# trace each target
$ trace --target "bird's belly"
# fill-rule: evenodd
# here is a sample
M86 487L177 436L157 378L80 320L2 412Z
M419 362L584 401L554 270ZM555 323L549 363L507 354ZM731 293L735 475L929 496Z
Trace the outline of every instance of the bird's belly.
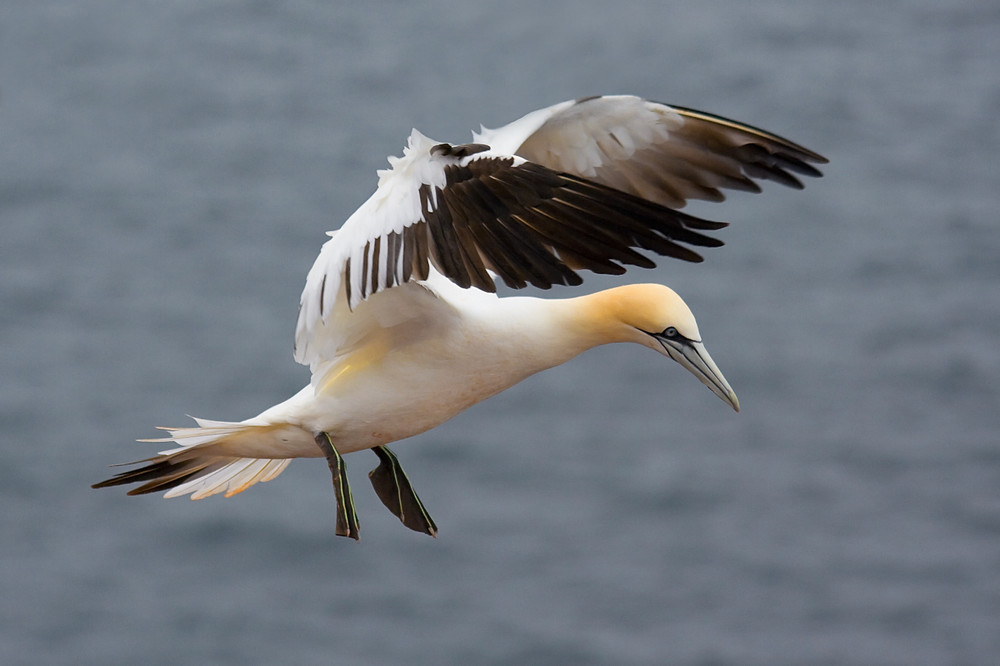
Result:
M318 384L311 417L303 420L315 431L327 431L334 437L341 452L348 452L385 444L419 434L439 425L469 407L509 387L532 373L522 368L512 369L503 364L479 363L474 367L439 357L436 363L407 363L405 359L367 366L362 373L343 369Z

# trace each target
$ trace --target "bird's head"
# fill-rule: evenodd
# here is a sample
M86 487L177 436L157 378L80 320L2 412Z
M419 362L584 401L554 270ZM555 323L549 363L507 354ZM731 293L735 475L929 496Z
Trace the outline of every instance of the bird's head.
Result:
M648 347L680 363L726 403L739 412L739 400L703 345L695 318L686 303L671 288L656 284L636 284L619 287L594 294L588 308L593 319L603 322L602 333L609 342L634 342Z

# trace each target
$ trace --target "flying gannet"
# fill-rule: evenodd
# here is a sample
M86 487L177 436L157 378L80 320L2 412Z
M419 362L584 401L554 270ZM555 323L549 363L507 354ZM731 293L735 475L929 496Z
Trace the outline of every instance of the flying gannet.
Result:
M358 524L342 454L372 448L381 462L369 475L379 499L408 527L434 536L436 527L387 444L426 431L539 371L562 364L591 347L614 342L637 342L677 361L738 412L738 399L705 348L693 314L674 290L656 284L633 284L565 300L496 296L495 277L512 288L581 284L580 270L621 275L627 265L653 267L647 252L695 262L703 259L689 247L717 247L723 243L705 233L727 226L678 211L690 199L723 200L722 188L759 192L758 179L803 188L794 174L818 177L822 156L772 133L722 117L627 96L602 96L562 102L533 112L501 128L476 131L470 144L435 142L413 129L402 157L389 157L390 169L379 171L376 191L323 246L305 281L295 336L295 360L310 367L311 383L290 398L241 423L196 419L196 427L163 428L175 446L93 487L140 483L129 495L165 491L165 498L187 495L197 500L224 491L227 497L279 475L294 457L326 457L337 496L336 534L358 538Z

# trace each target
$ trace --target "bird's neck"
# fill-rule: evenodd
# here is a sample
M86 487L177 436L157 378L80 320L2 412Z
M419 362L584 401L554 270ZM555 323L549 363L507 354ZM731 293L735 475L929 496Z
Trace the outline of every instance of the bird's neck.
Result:
M500 299L504 306L493 311L499 328L506 330L511 339L519 340L525 355L535 358L536 364L551 367L563 363L591 348L605 344L621 342L634 342L634 332L622 324L618 311L625 307L620 290L612 289L569 299L543 299L527 297L517 297Z

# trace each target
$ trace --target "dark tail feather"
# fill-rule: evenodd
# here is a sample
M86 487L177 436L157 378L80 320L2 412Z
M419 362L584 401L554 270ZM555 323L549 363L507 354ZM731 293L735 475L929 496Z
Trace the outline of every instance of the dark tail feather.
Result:
M142 467L122 472L109 479L92 485L94 489L135 483L146 482L142 485L129 491L127 495L139 495L168 490L196 477L206 475L221 468L235 460L230 458L197 458L180 460L167 456L158 456L152 458L125 464L151 463Z

